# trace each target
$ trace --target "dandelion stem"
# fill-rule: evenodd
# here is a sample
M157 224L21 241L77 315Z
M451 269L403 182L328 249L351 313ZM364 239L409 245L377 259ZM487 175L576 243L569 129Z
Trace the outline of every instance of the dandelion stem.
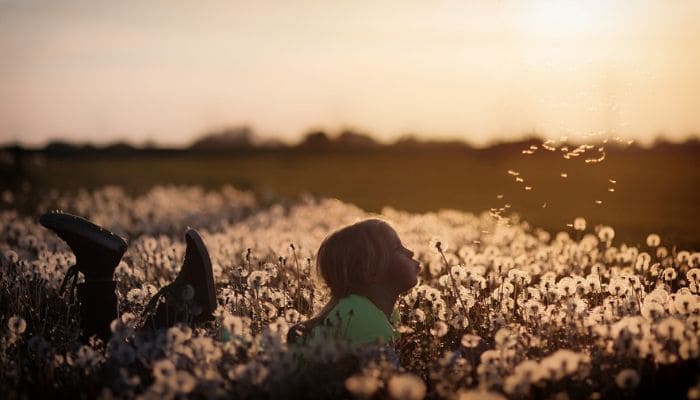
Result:
M462 312L465 317L467 316L467 312L461 297L461 294L458 289L453 275L451 269L445 256L441 246L441 242L437 242L435 246L439 252L446 267L448 271L452 285L452 287L455 293L454 293L462 309Z

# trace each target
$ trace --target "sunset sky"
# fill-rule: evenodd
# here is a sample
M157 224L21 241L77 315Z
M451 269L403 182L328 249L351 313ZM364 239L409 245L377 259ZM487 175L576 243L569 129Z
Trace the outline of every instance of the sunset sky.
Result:
M388 141L410 132L426 138L459 138L475 144L519 137L534 130L548 137L585 137L592 134L619 135L647 143L660 133L679 141L700 128L700 0L573 1L561 0L383 1L379 0L325 1L46 0L0 0L0 143L15 141L37 145L56 138L103 143L123 139L139 144L149 140L168 145L184 145L208 130L247 123L263 137L276 137L293 143L310 129L319 128L334 132L348 126Z

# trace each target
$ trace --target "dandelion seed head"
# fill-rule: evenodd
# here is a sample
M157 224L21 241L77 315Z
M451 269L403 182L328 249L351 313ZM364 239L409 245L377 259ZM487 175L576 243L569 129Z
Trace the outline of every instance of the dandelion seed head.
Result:
M420 400L424 398L426 393L426 386L422 379L415 375L408 373L393 375L388 382L388 392L393 399L400 400Z
M7 324L9 331L10 335L20 335L24 333L27 325L25 320L21 317L16 315L9 318Z
M630 369L624 369L617 374L615 378L616 385L623 390L630 390L635 388L638 386L640 379L639 375L636 370Z
M380 386L381 383L375 376L362 374L358 374L350 377L345 380L345 388L356 397L363 398L371 398L376 392Z

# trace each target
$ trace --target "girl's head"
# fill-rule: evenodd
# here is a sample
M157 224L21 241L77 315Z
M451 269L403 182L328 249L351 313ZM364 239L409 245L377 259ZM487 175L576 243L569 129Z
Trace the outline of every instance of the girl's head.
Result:
M398 295L415 286L420 263L412 259L414 253L404 247L394 229L387 223L378 219L368 219L340 229L326 237L319 248L316 262L317 272L330 288L332 298L339 299L353 293L361 292L368 285L377 284Z

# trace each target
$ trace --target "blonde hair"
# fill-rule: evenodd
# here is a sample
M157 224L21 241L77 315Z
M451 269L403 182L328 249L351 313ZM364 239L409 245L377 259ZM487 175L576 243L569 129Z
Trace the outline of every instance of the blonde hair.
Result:
M344 297L357 292L361 287L365 285L373 273L384 268L394 248L387 238L395 231L390 224L380 219L372 218L342 228L334 232L325 238L319 248L316 259L316 274L330 290L331 299L315 317L306 322L306 325L312 327L321 322L328 312Z

